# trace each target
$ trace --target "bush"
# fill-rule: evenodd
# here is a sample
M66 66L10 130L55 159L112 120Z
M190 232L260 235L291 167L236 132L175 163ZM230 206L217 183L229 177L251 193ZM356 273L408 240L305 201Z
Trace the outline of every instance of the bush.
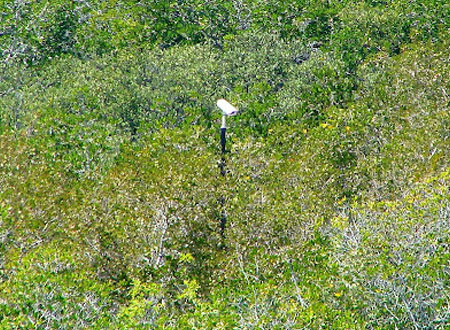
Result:
M2 58L2 62L23 62L29 65L41 64L63 54L71 54L76 52L76 45L78 41L77 29L86 21L88 5L85 1L76 2L63 0L58 1L0 1L0 8L2 19L0 25L0 53Z
M449 324L449 308L448 271L445 266L449 256L449 233L448 228L449 214L448 171L441 175L430 179L425 183L411 189L401 200L380 202L353 208L333 220L336 226L345 226L336 237L336 259L340 266L340 274L349 289L348 302L357 305L360 312L368 320L368 328L373 329L401 327L406 328L424 328L445 329Z
M0 325L5 328L174 328L302 328L345 329L448 328L448 161L449 156L448 83L448 5L443 1L364 1L280 2L254 1L214 2L141 2L123 0L91 2L3 2L0 45L7 55L0 65L0 259ZM241 108L238 116L229 120L225 176L220 176L219 131L220 112L214 104L222 96ZM225 208L228 218L223 231L220 222Z
M18 259L16 252L7 265L7 271L3 273L4 278L0 284L2 295L0 302L0 328L5 329L20 329L25 328L48 329L80 329L92 324L101 317L105 317L104 312L111 308L110 288L103 283L95 281L90 273L77 261L72 258L72 254L62 250L62 244L56 244L38 248L29 252Z

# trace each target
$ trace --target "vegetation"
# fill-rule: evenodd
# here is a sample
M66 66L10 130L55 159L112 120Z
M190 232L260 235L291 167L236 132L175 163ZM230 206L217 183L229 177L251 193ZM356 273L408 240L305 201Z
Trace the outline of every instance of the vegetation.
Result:
M278 1L254 0L215 1L182 0L24 1L0 0L0 329L448 329L450 325L450 123L450 4L443 0ZM240 115L230 120L226 177L219 176L219 113L214 101L223 97L240 107ZM228 217L224 236L220 231L221 202L223 198Z

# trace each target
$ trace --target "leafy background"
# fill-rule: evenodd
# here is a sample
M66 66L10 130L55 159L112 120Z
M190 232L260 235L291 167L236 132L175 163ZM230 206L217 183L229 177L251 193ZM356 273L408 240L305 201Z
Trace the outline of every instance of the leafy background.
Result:
M445 0L285 1L248 0L217 1L147 0L66 1L0 0L0 329L447 329L450 325L450 222L449 167L450 5ZM222 96L240 108L240 115L230 120L226 177L220 177L218 140L220 116L214 102ZM225 202L229 222L222 237L219 227L222 197Z

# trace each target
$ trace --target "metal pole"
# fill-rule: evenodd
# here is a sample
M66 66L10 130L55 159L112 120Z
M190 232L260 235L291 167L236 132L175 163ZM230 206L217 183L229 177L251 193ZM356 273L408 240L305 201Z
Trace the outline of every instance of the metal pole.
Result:
M221 151L222 153L220 167L220 172L223 177L225 177L226 173L225 166L226 168L226 161L225 157L226 149L226 117L222 115L221 137ZM227 216L225 206L225 198L223 194L220 199L221 208L220 231L222 237L226 236L225 235L225 229L227 218Z
M222 111L223 117L222 115L221 138L221 146L222 154L220 166L220 171L222 176L225 177L226 173L226 156L225 158L226 150L226 117L235 115L239 110L224 99L220 99L217 101L217 105ZM225 196L223 192L220 200L221 210L220 229L221 235L224 240L225 237L225 230L227 219L225 204Z

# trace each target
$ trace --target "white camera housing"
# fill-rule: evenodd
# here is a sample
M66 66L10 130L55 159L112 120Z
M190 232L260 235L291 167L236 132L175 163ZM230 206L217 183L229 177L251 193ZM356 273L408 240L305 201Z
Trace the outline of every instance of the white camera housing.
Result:
M227 101L224 99L220 99L217 101L217 105L222 111L224 116L231 116L235 115L238 111L238 109L236 108Z

